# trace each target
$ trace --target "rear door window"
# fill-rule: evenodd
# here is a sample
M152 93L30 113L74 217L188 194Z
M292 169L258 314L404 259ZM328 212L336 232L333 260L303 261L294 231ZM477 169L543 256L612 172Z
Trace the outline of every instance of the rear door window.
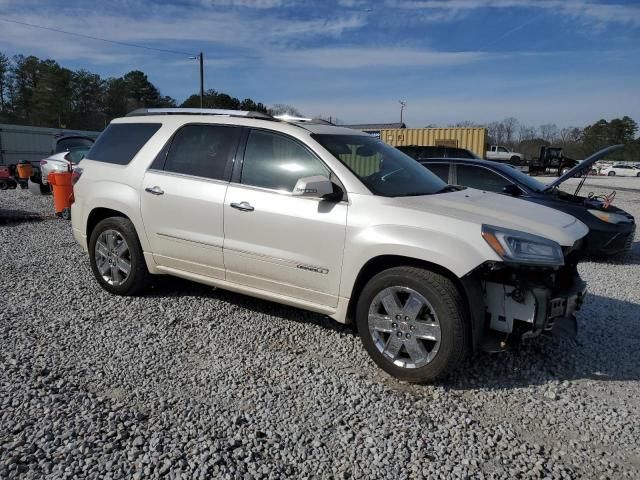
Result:
M193 124L182 127L175 135L168 150L164 167L165 171L182 174L218 180L229 180L233 159L236 152L241 130L239 127L212 125Z
M457 183L460 185L472 188L499 193L503 191L504 187L512 183L500 175L483 167L478 167L467 165L457 165Z
M98 138L87 155L86 158L91 160L120 165L127 165L139 151L160 128L162 124L150 123L144 123L140 124L130 123L112 123L106 128Z

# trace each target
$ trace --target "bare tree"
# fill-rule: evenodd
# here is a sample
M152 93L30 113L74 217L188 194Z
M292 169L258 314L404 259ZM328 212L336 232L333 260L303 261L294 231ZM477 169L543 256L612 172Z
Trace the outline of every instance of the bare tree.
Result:
M518 129L518 141L521 142L534 139L536 136L536 130L534 127L521 124Z
M488 135L495 143L500 144L504 143L505 135L505 127L503 122L492 122L487 125Z
M559 136L559 132L558 127L554 124L544 124L539 127L540 134L541 138L550 143L555 142Z
M268 109L272 115L289 115L297 117L301 117L303 116L297 108L293 106L286 104L274 104Z
M517 128L519 123L517 119L513 117L508 117L502 121L504 133L505 141L509 146L513 147L515 134Z
M469 128L480 127L483 126L475 122L467 120L465 120L449 125L450 128Z
M560 139L563 144L572 143L576 143L580 142L583 136L583 129L576 127L565 127L560 130L559 135Z

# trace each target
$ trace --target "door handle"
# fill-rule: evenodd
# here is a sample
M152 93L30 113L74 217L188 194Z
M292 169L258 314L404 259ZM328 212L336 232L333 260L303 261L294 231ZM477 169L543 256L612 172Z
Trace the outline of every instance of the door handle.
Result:
M254 211L254 207L252 205L245 201L238 203L231 203L230 206L235 209L242 211L248 211L246 212Z
M154 195L160 195L164 194L164 191L158 186L154 186L152 187L147 187L146 186L145 191Z

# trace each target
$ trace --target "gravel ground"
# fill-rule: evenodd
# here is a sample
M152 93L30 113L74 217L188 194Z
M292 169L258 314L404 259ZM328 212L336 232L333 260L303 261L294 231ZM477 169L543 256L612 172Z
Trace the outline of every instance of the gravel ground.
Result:
M163 278L147 296L131 298L112 297L98 287L91 274L86 255L73 240L69 223L49 216L51 199L19 191L0 192L0 471L0 478L273 478L637 478L640 474L640 395L640 274L640 244L637 237L632 253L623 263L585 262L580 269L592 293L578 317L581 329L577 345L543 337L527 348L501 354L478 354L469 360L459 374L440 385L416 386L394 381L372 364L352 331L322 316L171 278ZM631 191L619 191L616 203L640 219L640 182L628 179ZM46 215L22 221L20 211Z

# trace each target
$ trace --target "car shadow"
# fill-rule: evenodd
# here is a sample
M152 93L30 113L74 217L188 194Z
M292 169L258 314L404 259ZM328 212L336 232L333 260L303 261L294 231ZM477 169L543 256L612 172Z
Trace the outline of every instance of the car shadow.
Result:
M26 222L37 222L45 220L45 217L40 214L36 212L21 210L12 209L0 208L0 225L11 225L18 224Z
M640 354L640 304L596 295L589 295L578 318L579 332L576 342L545 336L538 337L525 346L516 347L500 353L476 353L466 360L458 371L441 382L443 387L455 389L511 389L557 381L585 379L605 381L625 381L640 380L640 364L637 360ZM346 335L355 336L357 332L353 326L340 324L327 316L264 300L172 277L159 277L153 288L147 295L153 297L206 297L226 302L240 308L294 322L320 327Z
M259 314L274 316L287 321L309 324L347 335L357 335L352 325L344 325L332 319L325 315L270 301L264 300L246 295L212 287L176 277L166 276L159 276L154 281L153 287L144 295L150 297L204 297L223 301L237 307L247 309Z
M534 339L530 344L508 351L494 354L478 353L469 358L458 372L446 381L446 386L456 389L485 388L492 389L509 389L566 380L640 381L640 304L596 295L589 295L583 308L578 317L579 331L576 342L545 336Z

